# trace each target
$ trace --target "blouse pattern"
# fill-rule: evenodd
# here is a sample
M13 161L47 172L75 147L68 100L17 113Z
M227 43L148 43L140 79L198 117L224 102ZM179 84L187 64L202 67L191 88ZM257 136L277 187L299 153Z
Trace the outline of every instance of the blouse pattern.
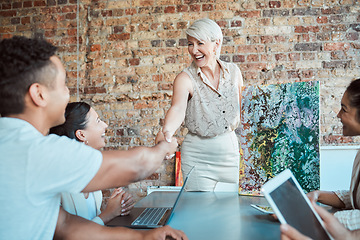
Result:
M215 89L202 71L193 63L183 71L188 74L191 80L193 88L193 94L187 105L185 120L185 125L191 133L203 137L214 137L224 133L234 131L238 126L240 122L240 110L238 81L242 81L242 77L240 69L233 63L227 63L218 59L217 60L221 67L221 71L218 89Z

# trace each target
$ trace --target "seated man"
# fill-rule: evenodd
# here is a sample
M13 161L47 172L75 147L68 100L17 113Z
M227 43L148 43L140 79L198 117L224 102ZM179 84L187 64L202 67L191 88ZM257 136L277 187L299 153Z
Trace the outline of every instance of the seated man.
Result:
M71 139L54 135L47 135L50 128L63 123L65 119L64 114L69 98L69 91L65 84L66 72L60 60L55 54L56 47L43 40L30 39L23 37L14 37L0 42L0 160L0 187L2 191L0 199L1 212L0 223L0 239L43 239L62 238L85 239L107 238L114 237L126 239L130 237L138 239L147 238L164 239L168 236L178 239L186 238L183 232L167 227L149 231L138 231L122 228L108 228L67 213L59 208L60 202L60 193L65 192L76 193L93 191L127 185L132 182L145 178L157 170L165 157L171 154L176 150L177 144L175 140L168 142L163 141L152 147L139 147L126 151L99 151Z

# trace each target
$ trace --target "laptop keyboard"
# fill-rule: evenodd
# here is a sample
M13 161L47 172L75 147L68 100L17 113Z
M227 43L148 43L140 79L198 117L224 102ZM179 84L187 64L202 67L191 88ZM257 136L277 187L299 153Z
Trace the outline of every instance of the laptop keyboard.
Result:
M162 208L147 208L136 218L132 224L133 225L157 225L167 210L171 208L166 208L160 207Z

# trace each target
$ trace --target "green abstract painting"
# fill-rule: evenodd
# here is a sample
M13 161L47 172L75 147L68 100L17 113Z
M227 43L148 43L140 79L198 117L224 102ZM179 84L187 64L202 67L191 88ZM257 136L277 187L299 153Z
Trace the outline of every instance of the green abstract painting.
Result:
M261 195L260 191L263 184L286 168L291 170L304 190L307 192L313 190L320 188L319 164L319 81L313 81L311 82L303 82L257 86L244 87L242 93L242 99L241 122L240 126L236 131L241 144L240 179L239 194L252 195Z

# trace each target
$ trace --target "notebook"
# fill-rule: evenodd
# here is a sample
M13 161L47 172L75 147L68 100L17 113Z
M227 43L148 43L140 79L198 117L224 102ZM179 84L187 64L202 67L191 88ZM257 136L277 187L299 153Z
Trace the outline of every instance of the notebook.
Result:
M173 213L186 186L189 177L194 168L194 166L187 175L183 183L183 185L172 207L134 207L131 211L129 215L125 216L120 216L116 217L106 224L108 226L123 226L133 228L145 229L162 227L167 224Z
M313 239L323 239L321 240L332 239L324 227L323 221L314 209L310 202L309 198L304 193L300 185L290 170L286 169L275 177L265 183L262 187L262 191L281 223L286 223L292 226L300 232Z

